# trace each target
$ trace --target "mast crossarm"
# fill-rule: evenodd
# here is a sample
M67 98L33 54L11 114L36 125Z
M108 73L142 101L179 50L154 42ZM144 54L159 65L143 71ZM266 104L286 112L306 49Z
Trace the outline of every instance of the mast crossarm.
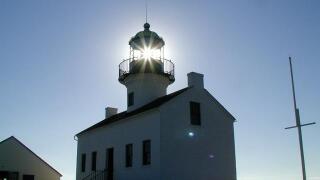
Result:
M317 123L313 122L311 123L309 123L303 124L299 126L293 126L287 127L284 129L290 129L304 126L313 125Z

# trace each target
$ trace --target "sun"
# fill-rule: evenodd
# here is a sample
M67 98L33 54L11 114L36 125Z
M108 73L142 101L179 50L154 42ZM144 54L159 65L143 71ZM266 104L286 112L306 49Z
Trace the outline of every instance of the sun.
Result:
M145 60L157 59L161 59L161 54L159 49L155 49L147 47L146 47L142 49L141 52L140 57Z
M146 60L151 60L149 59L153 58L153 52L154 50L150 48L144 48L142 52L142 58Z

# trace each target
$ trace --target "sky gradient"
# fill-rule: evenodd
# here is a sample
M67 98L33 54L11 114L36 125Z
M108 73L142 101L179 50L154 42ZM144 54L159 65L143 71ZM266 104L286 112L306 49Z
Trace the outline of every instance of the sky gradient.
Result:
M235 131L237 168L238 180L300 180L301 176L297 129L283 130L295 124L291 89L288 56L292 55L297 99L302 124L315 121L317 125L304 127L303 132L307 174L309 180L320 180L320 124L319 119L320 103L320 45L320 1L314 0L269 0L193 1L189 0L163 1L149 0L149 21L152 30L157 32L166 41L165 56L175 62L176 82L167 89L169 93L187 86L187 73L192 71L203 73L205 86L236 118ZM126 88L118 82L118 64L129 55L128 41L137 32L143 29L145 12L144 1L70 0L30 0L26 1L10 0L0 0L0 140L14 135L37 154L63 174L63 180L75 179L76 155L76 142L73 138L75 134L104 118L104 108L108 106L117 107L122 111L126 109Z

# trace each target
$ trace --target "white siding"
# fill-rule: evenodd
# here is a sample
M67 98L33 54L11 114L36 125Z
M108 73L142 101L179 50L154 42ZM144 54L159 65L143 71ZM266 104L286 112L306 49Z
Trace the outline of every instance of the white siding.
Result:
M161 119L161 179L170 180L182 179L185 180L206 180L210 179L215 180L236 180L235 156L233 126L233 118L216 102L210 96L204 89L198 88L192 88L160 107ZM190 124L190 119L189 102L194 101L201 103L201 125L199 126ZM188 132L194 132L194 137L188 136Z
M97 151L97 170L105 170L106 149L112 147L114 148L114 180L148 180L152 179L155 180L159 179L160 167L160 161L159 157L160 151L159 141L160 133L160 124L158 111L154 109L126 119L108 125L88 132L78 137L77 172L77 180L79 180L83 177L91 172L91 151ZM142 163L142 140L151 139L151 165L143 166ZM133 166L129 168L125 167L125 145L132 142L133 146ZM81 154L85 152L87 157L86 164L86 173L81 173Z

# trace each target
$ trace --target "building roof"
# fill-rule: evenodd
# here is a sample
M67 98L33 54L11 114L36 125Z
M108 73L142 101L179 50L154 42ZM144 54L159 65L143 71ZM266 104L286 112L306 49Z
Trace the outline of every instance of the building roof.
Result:
M189 87L187 87L182 89L167 95L160 97L149 103L135 110L129 112L125 111L121 112L101 121L86 129L75 135L77 136L97 128L105 126L124 119L135 115L146 111L160 106L165 103L169 101L180 94L186 91Z
M0 144L4 143L4 142L9 140L13 140L23 147L24 148L31 153L41 161L54 171L58 174L59 174L61 178L62 174L60 173L55 169L51 166L49 164L36 154L30 149L20 141L16 138L13 136L10 137L0 142Z

